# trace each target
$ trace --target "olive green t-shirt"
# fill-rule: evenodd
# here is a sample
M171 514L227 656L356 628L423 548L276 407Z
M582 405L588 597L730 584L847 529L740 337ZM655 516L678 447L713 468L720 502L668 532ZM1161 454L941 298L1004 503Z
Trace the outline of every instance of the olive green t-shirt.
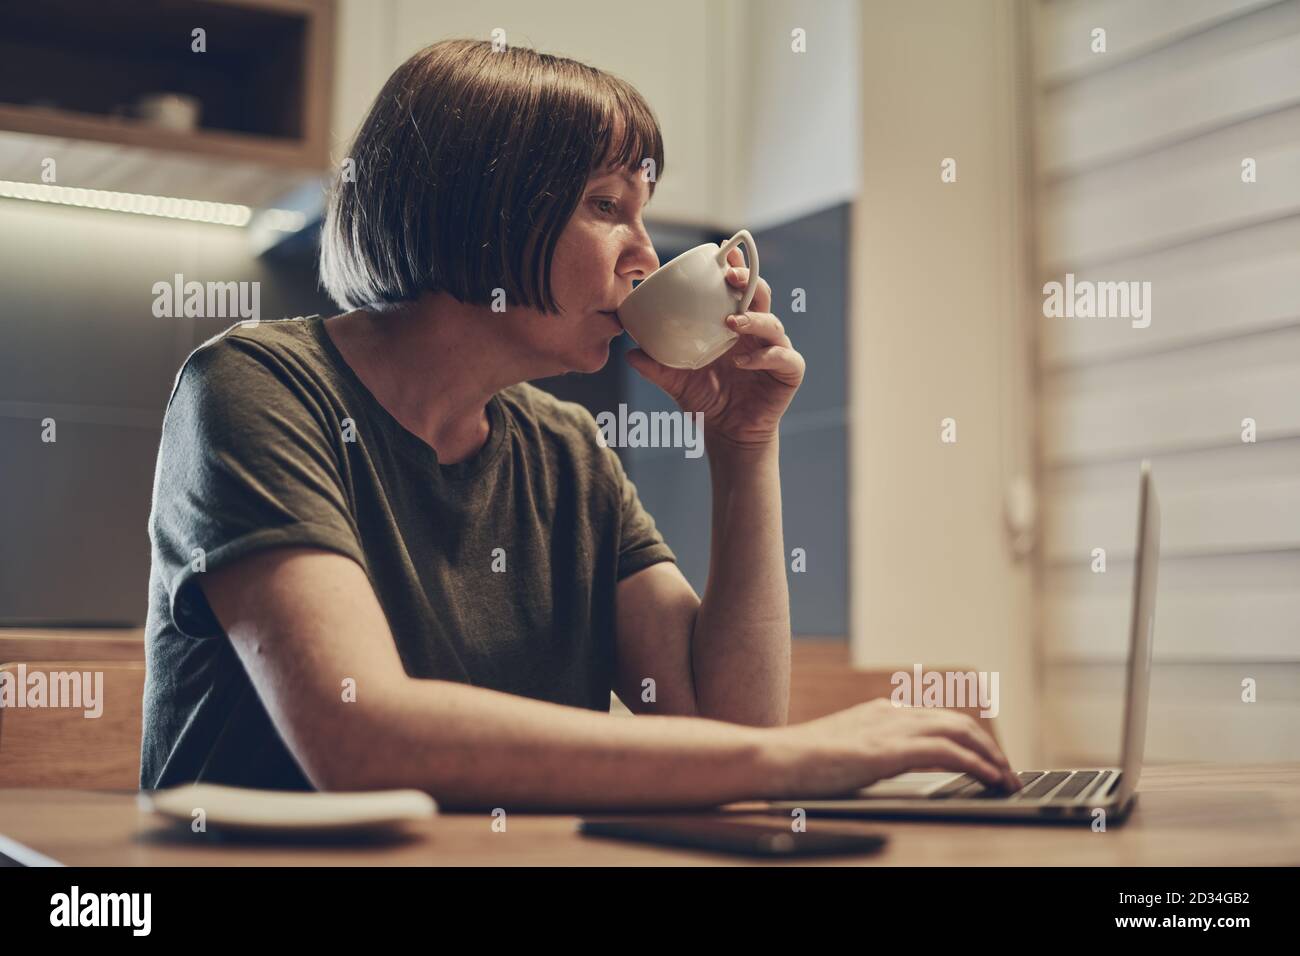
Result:
M608 711L615 663L615 586L619 580L658 561L675 560L612 450L600 444L592 413L525 383L502 390L486 406L491 431L484 447L469 460L442 466L433 448L393 418L345 361L317 316L233 327L194 350L177 375L164 419L148 528L151 546L140 786L156 788L197 781L276 789L313 789L281 738L198 585L201 575L276 545L313 546L346 555L364 568L385 613L401 663L411 677L454 681L597 711Z

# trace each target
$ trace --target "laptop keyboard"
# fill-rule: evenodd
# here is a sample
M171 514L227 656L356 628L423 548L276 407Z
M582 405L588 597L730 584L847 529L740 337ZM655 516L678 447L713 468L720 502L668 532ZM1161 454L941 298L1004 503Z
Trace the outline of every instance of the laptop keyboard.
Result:
M930 795L930 799L982 799L1016 801L1061 801L1072 802L1093 792L1099 792L1109 784L1113 771L1024 771L1017 773L1022 789L1011 795L1001 789L990 788L973 775L962 775ZM1114 774L1117 783L1123 773Z

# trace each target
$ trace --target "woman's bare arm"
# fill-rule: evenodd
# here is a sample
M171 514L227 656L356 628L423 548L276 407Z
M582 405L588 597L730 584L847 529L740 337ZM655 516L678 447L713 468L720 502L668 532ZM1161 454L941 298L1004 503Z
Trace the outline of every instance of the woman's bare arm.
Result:
M743 797L759 788L759 741L753 730L715 721L680 717L625 718L526 698L454 682L410 678L403 669L385 617L364 571L350 558L313 548L280 548L262 552L203 576L202 588L281 735L313 785L330 791L418 786L448 805L495 807L705 806ZM355 687L355 702L345 699L347 686Z
M841 793L916 765L951 767L997 782L1006 763L995 743L968 718L864 704L820 723L784 728L756 728L694 717L658 716L618 717L452 682L409 678L403 669L383 612L363 569L347 557L312 548L276 548L204 574L201 586L216 616L230 638L274 724L312 784L323 791L411 787L427 790L448 808L578 809L711 806L739 799Z

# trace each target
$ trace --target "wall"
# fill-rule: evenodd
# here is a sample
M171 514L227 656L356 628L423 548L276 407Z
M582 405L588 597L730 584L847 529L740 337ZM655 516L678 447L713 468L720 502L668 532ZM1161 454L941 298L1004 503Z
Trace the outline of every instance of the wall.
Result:
M1030 634L1030 565L1011 551L1003 502L1013 478L1031 473L1032 418L1028 396L1028 364L1019 323L1025 290L1023 180L1016 100L1018 45L1013 3L902 1L871 4L860 33L863 117L861 189L853 224L849 344L850 418L850 630L855 664L890 670L922 666L999 672L999 731L1011 760L1025 766L1038 757L1034 657ZM956 159L956 182L941 182L941 160ZM942 442L941 421L955 420L956 443Z
M234 321L221 319L156 318L152 313L154 283L182 273L187 280L259 281L263 319L327 312L329 302L315 290L312 271L253 258L243 229L9 200L0 223L0 331L0 448L0 612L4 621L143 623L146 604L149 552L146 526L163 410L180 363L192 348ZM55 419L57 442L41 442L41 420Z
M333 139L339 157L386 77L405 57L438 40L456 36L490 39L494 28L504 29L506 42L575 58L628 79L643 94L660 119L665 140L667 168L651 208L656 220L730 232L744 223L755 228L792 220L850 199L856 190L857 50L853 41L860 5L852 0L820 0L815 5L787 0L664 0L652 8L585 0L541 4L528 0L481 0L472 4L425 0L340 0ZM791 52L791 31L798 27L807 32L807 53Z
M782 512L793 630L796 635L846 635L848 598L846 379L844 347L847 306L847 252L850 206L840 205L786 223L776 224L755 233L763 272L773 289L774 309L807 362L806 378L781 424ZM707 580L710 537L710 485L707 458L686 459L681 449L628 449L629 471L648 510L678 557L682 571L700 594ZM670 411L676 406L657 388L629 371L625 388L629 407L646 411ZM801 547L806 555L806 571L791 571L790 552ZM805 293L807 312L790 311L796 288Z

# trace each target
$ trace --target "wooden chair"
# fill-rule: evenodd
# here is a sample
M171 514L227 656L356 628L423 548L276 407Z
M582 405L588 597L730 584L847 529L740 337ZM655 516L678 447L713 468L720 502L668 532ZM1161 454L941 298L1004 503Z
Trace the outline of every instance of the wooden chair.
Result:
M144 661L143 627L123 628L108 628L0 627L0 662L49 661L63 660Z
M793 640L792 647L789 723L794 724L825 716L873 699L890 697L895 689L891 679L897 671L912 672L911 663L887 670L856 669L851 666L848 643L842 639L803 637ZM979 706L952 709L969 714L997 740L993 719L979 717ZM938 668L926 666L925 671L970 671L969 667Z
M45 706L6 706L0 700L0 787L46 787L96 789L136 789L139 785L143 690L146 671L143 660L38 660L0 664L0 681L11 681L20 694L36 672L46 675L47 686L53 684L50 674L103 674L98 688L97 717L86 717L86 699L77 707L50 706L52 694L47 694Z

